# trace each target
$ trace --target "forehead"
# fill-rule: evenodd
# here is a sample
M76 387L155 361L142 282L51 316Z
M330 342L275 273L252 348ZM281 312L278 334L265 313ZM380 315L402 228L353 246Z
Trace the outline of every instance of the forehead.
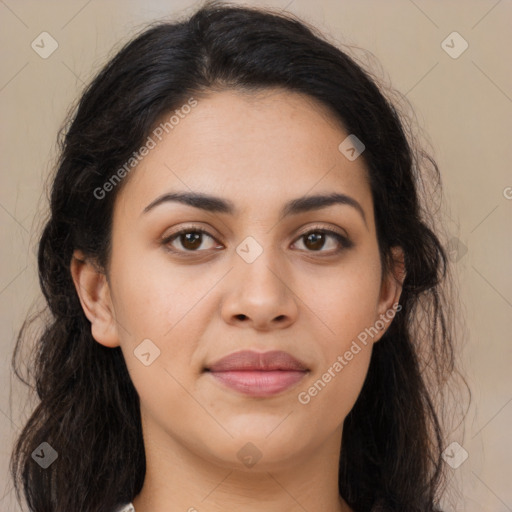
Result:
M231 198L236 204L247 205L254 204L266 209L272 205L279 206L291 198L328 191L350 194L360 202L371 218L372 208L366 168L362 157L350 162L337 148L348 135L341 123L324 104L306 95L280 89L255 91L228 90L195 97L196 106L185 111L163 130L160 140L154 136L155 145L131 174L121 193L122 200L127 200L141 211L156 196L174 190L202 192ZM157 125L163 128L173 113L162 116Z

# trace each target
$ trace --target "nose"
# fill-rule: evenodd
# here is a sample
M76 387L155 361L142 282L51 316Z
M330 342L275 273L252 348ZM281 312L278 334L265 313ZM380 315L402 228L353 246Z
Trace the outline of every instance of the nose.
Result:
M225 291L221 313L224 320L231 325L246 326L261 331L286 328L296 320L298 312L297 297L293 290L293 284L289 273L278 260L278 255L269 249L265 249L253 262L249 263L235 252L233 256L234 269L228 274L229 281L225 283Z

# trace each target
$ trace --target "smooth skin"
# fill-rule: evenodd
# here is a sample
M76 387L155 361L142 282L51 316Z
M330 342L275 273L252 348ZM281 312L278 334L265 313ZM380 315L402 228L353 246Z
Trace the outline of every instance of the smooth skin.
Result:
M140 399L147 467L143 491L133 500L136 512L201 511L288 512L352 511L338 493L338 465L343 423L359 395L367 373L372 348L389 326L389 321L306 405L297 400L299 393L306 391L351 347L353 341L399 301L404 274L402 251L396 247L394 272L383 276L377 240L372 199L363 158L350 161L337 148L348 134L323 105L303 94L277 89L256 92L222 91L199 98L197 106L159 142L127 178L115 202L111 257L106 274L77 250L71 264L73 279L95 340L106 347L121 347L131 377ZM204 370L207 365L242 348L258 351L285 350L308 365L309 371L299 383L273 397L254 398L225 387ZM232 202L237 214L211 212L173 201L164 201L145 212L145 208L166 193L194 191L217 196ZM294 198L337 192L358 201L364 214L350 204L337 204L280 218L282 206ZM147 367L133 352L147 338L159 348L161 354ZM250 236L264 251L250 264L235 249ZM261 457L253 467L246 466L237 454L250 441ZM352 243L340 243L334 236L317 234L319 228L337 231ZM167 239L181 228L190 228L191 235ZM198 227L209 233L192 240Z

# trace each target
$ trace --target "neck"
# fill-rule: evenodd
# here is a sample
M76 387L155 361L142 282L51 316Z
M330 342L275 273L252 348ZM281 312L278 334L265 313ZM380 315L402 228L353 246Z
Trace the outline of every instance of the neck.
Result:
M353 512L346 502L338 495L338 471L342 426L321 446L316 446L306 453L298 454L284 462L264 463L264 457L250 468L241 468L224 461L211 460L204 454L198 453L196 446L190 449L153 425L150 435L145 435L146 445L146 472L144 484L140 493L133 501L136 512L170 512L174 511L201 512L221 512L241 509L245 512L305 512L326 512Z

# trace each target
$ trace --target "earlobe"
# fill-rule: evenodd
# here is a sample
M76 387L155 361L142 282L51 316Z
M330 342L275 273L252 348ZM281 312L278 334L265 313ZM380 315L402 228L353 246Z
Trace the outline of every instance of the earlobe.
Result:
M85 315L91 323L91 332L94 339L99 343L108 347L115 347L120 345L119 341L113 306L111 299L109 285L107 281L106 276L90 259L86 258L82 252L77 250L73 254L70 265L71 275Z
M391 248L392 256L390 260L390 267L388 272L383 278L381 286L381 292L378 309L378 316L375 322L379 324L379 332L373 341L378 341L385 333L392 321L395 315L400 308L399 301L402 292L403 284L406 274L403 249L398 246Z

